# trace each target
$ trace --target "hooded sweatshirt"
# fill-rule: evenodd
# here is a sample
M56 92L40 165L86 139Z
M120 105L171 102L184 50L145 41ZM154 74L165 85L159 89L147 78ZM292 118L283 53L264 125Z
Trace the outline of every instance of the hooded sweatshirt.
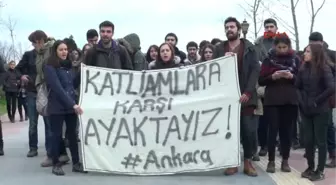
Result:
M134 33L133 33L126 36L122 39L117 40L127 49L127 50L130 54L133 63L134 69L135 70L139 71L143 70L146 70L148 65L144 54L141 51L140 43L140 39L138 35Z

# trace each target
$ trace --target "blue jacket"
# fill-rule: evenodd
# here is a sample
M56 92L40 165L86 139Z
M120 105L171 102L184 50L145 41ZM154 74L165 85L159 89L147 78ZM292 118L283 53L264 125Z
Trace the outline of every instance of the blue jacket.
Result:
M50 92L48 98L48 113L51 115L75 113L73 107L76 103L75 85L79 85L79 78L74 76L71 70L71 66L63 66L56 68L50 65L44 65L44 72L45 80L47 87Z

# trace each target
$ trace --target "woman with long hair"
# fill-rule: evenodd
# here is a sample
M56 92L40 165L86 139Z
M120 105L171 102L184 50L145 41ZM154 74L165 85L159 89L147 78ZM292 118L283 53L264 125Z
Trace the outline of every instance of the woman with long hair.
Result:
M159 51L159 47L156 45L151 45L148 50L146 54L146 61L149 63L153 61L157 60L158 55Z
M200 53L201 57L201 62L203 62L211 60L214 58L215 48L215 46L211 44L206 44L208 45L203 46Z
M304 141L308 166L308 167L302 174L302 178L308 178L312 181L315 181L324 179L324 171L327 153L327 130L329 122L331 118L331 108L329 104L329 99L335 92L335 83L331 68L327 63L327 57L322 45L318 44L309 44L304 53L304 62L298 73L296 84L299 92L299 105L304 131ZM315 170L315 146L318 150L318 164Z
M174 48L171 44L165 43L164 43L160 45L159 49L159 53L157 59L149 63L148 69L150 70L155 69L165 69L179 67L184 65L181 60L178 56L175 56L175 52Z
M92 46L89 44L85 44L82 49L82 55L83 57L81 58L85 57L85 56L87 52Z
M63 175L65 174L62 168L62 164L59 160L60 152L63 148L60 144L62 140L63 124L65 122L67 130L67 134L69 142L69 147L71 154L73 166L72 169L73 172L84 172L83 167L79 160L78 143L77 144L76 124L78 119L77 114L83 114L83 111L80 106L76 104L76 99L74 86L79 85L79 78L75 78L71 72L72 63L69 59L69 55L66 43L63 41L59 40L54 43L51 52L51 54L43 68L46 84L49 92L48 99L48 107L47 107L52 135L51 140L51 155L53 166L52 173L56 175Z
M297 89L294 84L296 75L297 75L300 63L299 59L291 46L291 40L286 34L279 34L274 38L273 47L269 52L267 56L262 63L259 80L259 86L265 86L264 99L264 109L266 118L269 125L268 130L268 152L269 162L266 171L269 173L275 173L275 149L277 142L277 135L279 134L281 152L282 158L281 171L286 172L291 172L291 169L288 163L290 152L292 137L292 131L297 119L298 105Z

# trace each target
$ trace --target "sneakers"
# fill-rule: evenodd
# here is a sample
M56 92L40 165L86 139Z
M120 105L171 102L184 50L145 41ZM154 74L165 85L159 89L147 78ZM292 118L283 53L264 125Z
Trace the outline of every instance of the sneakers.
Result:
M59 161L63 164L65 164L69 162L70 160L70 158L66 155L62 155L59 157Z
M30 149L28 153L27 152L27 157L34 157L38 155L37 149Z
M53 165L52 160L51 158L47 157L41 162L41 167L51 167Z
M56 175L57 176L61 176L65 175L65 172L63 170L61 165L55 165L57 166L53 166L52 171L52 173Z
M266 169L266 172L271 173L275 173L275 162L273 161L269 161Z
M331 158L330 162L325 165L326 168L336 168L336 158Z
M287 173L291 172L291 169L288 163L288 160L283 160L281 166L281 171L283 172L287 172Z
M252 161L260 161L260 158L258 154L254 154L252 158Z
M87 171L84 171L83 165L81 163L77 163L73 165L72 171L78 173L87 173Z
M259 156L266 156L268 152L267 148L266 147L262 147L259 152Z
M314 170L312 168L308 168L303 172L301 173L301 177L304 178L308 178L309 180L310 176L314 173Z
M309 180L314 181L319 181L324 179L325 177L324 173L322 171L316 170L317 171L313 172L309 178Z

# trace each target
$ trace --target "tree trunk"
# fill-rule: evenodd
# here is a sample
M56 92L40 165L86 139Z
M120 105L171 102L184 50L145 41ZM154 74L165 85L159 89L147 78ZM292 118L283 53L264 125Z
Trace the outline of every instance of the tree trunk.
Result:
M295 9L294 0L291 0L291 9L293 21L294 32L295 34L296 47L296 51L299 51L300 50L299 35L297 22Z

